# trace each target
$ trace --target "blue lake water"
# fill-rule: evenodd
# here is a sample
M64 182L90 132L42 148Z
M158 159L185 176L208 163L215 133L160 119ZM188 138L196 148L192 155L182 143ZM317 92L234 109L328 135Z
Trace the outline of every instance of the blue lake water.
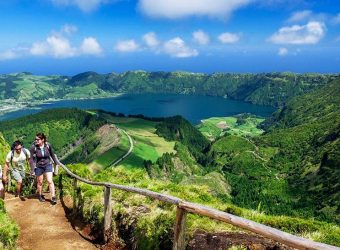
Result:
M267 117L275 110L273 107L261 106L239 101L230 100L220 97L189 95L167 94L127 94L111 98L78 100L66 100L58 101L46 104L42 104L34 108L29 108L8 113L0 116L0 120L5 120L12 119L27 115L36 113L44 109L48 109L66 107L75 107L81 109L99 109L119 113L123 113L127 115L132 114L142 114L149 117L164 117L177 115L181 115L187 119L193 124L198 124L203 119L214 117L230 116L242 113L251 113L258 116Z

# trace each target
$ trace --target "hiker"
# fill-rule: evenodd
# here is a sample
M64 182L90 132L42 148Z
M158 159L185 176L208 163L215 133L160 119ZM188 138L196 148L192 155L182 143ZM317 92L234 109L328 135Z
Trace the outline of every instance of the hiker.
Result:
M37 185L38 197L39 201L44 202L46 198L42 194L42 190L44 175L46 178L49 186L49 190L51 194L51 204L54 205L57 203L55 192L55 188L53 180L53 168L51 158L57 164L57 160L54 154L51 144L48 143L46 136L42 133L37 133L36 135L34 144L30 147L30 152L32 156L30 163L32 170L34 167L34 172L37 179Z
M4 199L5 194L4 187L2 179L2 167L0 164L0 199Z
M29 151L23 147L23 144L19 139L12 144L11 151L7 154L2 179L4 183L8 183L7 175L7 171L10 170L11 175L15 180L17 183L16 188L16 192L15 196L18 197L18 196L22 199L24 199L21 194L22 190L23 182L24 177L25 179L25 171L26 169L25 164L29 162L30 156L31 155Z

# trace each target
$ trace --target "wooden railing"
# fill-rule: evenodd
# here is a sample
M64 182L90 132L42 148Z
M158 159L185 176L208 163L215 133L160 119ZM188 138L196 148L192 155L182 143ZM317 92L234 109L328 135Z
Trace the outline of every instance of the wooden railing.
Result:
M104 213L103 236L106 241L111 230L112 213L111 194L111 188L135 193L169 203L177 206L176 220L174 228L174 235L173 250L182 250L186 248L185 239L185 223L187 213L191 213L209 217L247 230L269 238L286 245L299 249L340 250L340 248L333 246L298 237L271 227L240 217L195 203L188 202L173 196L159 193L148 190L127 186L114 184L105 182L94 182L78 176L69 170L66 166L59 162L59 165L66 171L68 175L74 178L73 185L75 190L77 190L77 180L91 185L104 187ZM76 201L74 198L74 209L76 205Z

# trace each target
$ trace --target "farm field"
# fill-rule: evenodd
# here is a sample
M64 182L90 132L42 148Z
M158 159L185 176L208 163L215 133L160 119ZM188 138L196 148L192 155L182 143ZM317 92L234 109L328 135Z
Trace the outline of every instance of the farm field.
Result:
M244 136L249 136L251 137L261 135L264 131L261 129L257 128L257 124L258 125L266 119L251 116L241 117L241 115L230 117L213 117L208 119L202 120L200 124L197 127L201 133L209 139L214 140L217 138L227 134L231 135Z

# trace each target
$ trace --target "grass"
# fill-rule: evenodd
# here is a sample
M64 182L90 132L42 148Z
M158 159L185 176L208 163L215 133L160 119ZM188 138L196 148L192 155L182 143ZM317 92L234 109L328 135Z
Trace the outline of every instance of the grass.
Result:
M109 121L115 124L120 128L125 130L132 138L134 143L134 148L132 152L129 157L128 157L119 164L120 166L131 167L136 167L138 168L143 167L144 160L150 160L154 162L161 156L166 152L171 153L175 153L174 147L176 142L169 142L155 134L156 129L155 128L157 122L149 121L137 118L117 117L109 116L109 115L105 117ZM124 150L127 152L129 147L128 140L122 132L122 142L124 146L125 144Z
M169 194L191 202L202 204L223 211L283 230L292 234L334 245L340 246L340 228L334 224L314 220L288 216L272 216L259 211L241 208L215 196L210 190L208 186L203 183L196 185L191 184L181 185L176 184L169 181L162 181L155 179L150 179L144 169L131 168L123 166L113 168L108 168L102 171L93 177L95 181L102 181L142 188L165 194ZM158 249L161 242L165 242L170 240L176 216L176 207L168 204L139 195L112 189L114 200L115 200L113 210L114 221L124 228L130 228L133 232L133 237L140 249ZM102 189L97 189L86 185L80 184L84 204L82 208L85 215L85 219L92 220L98 220L102 219ZM188 215L186 226L188 237L192 236L195 231L199 229L207 232L242 231L230 225L197 215ZM77 166L78 171L81 171L81 166Z
M16 91L20 92L20 100L31 100L33 96L33 98L43 98L46 92L54 93L57 90L52 85L45 82L44 81L44 80L48 80L48 78L34 78L26 76L20 79L22 80L13 81L16 85L17 86L13 89Z
M95 82L90 84L82 86L77 86L73 88L72 87L72 92L66 94L64 98L72 99L87 98L92 97L92 96L97 98L100 97L108 97L112 96L112 95L105 92L99 88L98 87Z
M219 173L211 173L203 177L190 179L179 184L164 179L150 178L146 170L143 166L143 160L155 161L162 153L167 151L174 152L173 143L165 141L154 133L156 123L135 118L118 117L111 117L110 121L115 123L121 128L126 130L133 138L135 145L133 153L116 167L107 167L89 178L94 180L132 186L146 189L156 192L172 195L188 201L201 204L283 230L293 234L329 244L340 246L340 227L331 223L323 222L308 218L301 218L294 216L271 215L264 213L260 203L257 210L242 208L231 203L229 194L230 188L229 184L217 186L220 177ZM112 190L112 196L114 200L113 220L119 227L130 231L132 238L140 249L160 249L162 244L170 243L173 232L173 227L176 216L176 210L174 206L136 194L116 190ZM246 173L255 173L254 168L261 172L266 179L268 170L261 164L276 152L276 148L259 149L250 139L233 135L221 139L214 144L213 148L216 153L226 153L236 155L230 166L240 166L232 170L230 177L236 176L234 182L242 181L241 177ZM103 217L102 190L88 185L80 184L83 205L81 204L82 214L88 222L100 225ZM224 231L241 231L230 225L212 220L208 218L189 214L187 222L187 230L189 238L198 229L209 232ZM94 160L103 164L124 151L109 151ZM283 188L285 184L271 186L268 178L268 187L265 191L264 197L272 196L275 198L278 189ZM127 138L123 136L119 147L125 147L126 152L129 145ZM224 121L234 122L235 127L236 121L233 117ZM83 168L77 165L78 172ZM225 162L221 162L221 166L226 166ZM257 176L261 173L256 173L252 178ZM222 120L214 120L218 123ZM221 161L225 158L221 157Z
M15 247L16 241L19 235L19 230L18 226L8 215L4 207L4 203L1 199L0 202L0 249L15 249Z
M197 127L201 132L205 136L210 140L214 140L217 138L226 134L241 136L251 136L251 137L259 135L264 131L255 127L265 119L253 117L247 117L242 125L237 123L238 119L237 117L214 117L202 121Z

